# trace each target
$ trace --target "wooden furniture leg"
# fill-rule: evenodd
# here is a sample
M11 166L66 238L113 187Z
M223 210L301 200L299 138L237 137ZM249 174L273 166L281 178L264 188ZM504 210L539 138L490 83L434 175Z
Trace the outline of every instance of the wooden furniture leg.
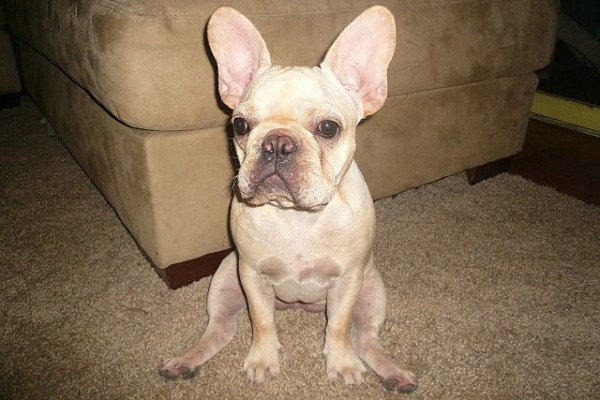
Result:
M476 184L500 174L508 172L510 167L513 156L501 159L469 169L465 171L469 182L472 186Z
M217 269L220 263L233 249L228 249L221 251L208 254L198 258L174 264L164 268L155 267L156 272L163 280L170 289L177 289L190 284L202 278L212 275Z

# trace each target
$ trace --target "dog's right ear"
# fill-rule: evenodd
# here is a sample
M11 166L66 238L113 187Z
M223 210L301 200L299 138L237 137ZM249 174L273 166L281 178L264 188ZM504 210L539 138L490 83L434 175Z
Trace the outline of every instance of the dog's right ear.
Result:
M218 72L218 88L222 101L233 110L237 106L244 92L258 71L263 68L271 67L271 60L269 52L261 35L251 22L243 15L231 7L224 6L217 9L210 18L207 29L208 41L212 52L217 62Z

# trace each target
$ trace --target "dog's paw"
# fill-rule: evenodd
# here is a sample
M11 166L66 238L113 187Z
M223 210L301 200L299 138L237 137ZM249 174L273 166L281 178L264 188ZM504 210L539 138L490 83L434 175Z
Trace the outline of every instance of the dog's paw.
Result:
M418 388L419 383L416 377L411 373L407 371L401 370L387 377L382 377L382 382L384 386L387 390L394 391L401 393L410 393L414 391Z
M361 361L353 351L347 351L339 355L336 355L329 353L327 357L327 375L330 380L338 381L339 380L346 384L360 384L363 382L363 378L362 374L367 370Z
M263 383L268 379L277 377L280 371L278 355L278 352L276 348L272 350L259 350L251 348L249 353L245 360L243 367L246 372L249 379L255 383Z
M195 376L201 366L196 366L191 363L187 360L183 358L172 358L166 360L158 367L158 371L161 376L167 379L176 379L180 377L184 379L189 379Z

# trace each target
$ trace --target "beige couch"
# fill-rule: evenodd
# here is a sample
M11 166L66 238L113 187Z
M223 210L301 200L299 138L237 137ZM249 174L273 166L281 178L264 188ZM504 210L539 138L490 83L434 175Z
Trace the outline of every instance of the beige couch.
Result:
M215 262L232 244L228 235L227 218L234 169L226 127L229 111L216 99L214 63L206 45L205 28L209 15L224 0L7 0L7 8L26 89L93 182L99 187L148 258L169 279L168 268L193 274L192 261L205 256ZM357 159L375 199L379 198L520 152L537 81L534 71L548 64L554 47L558 2L554 0L361 0L326 2L321 0L279 1L226 0L251 18L262 33L276 64L317 65L329 45L347 23L371 4L382 4L391 9L397 19L397 50L389 71L389 97L383 109L359 126Z

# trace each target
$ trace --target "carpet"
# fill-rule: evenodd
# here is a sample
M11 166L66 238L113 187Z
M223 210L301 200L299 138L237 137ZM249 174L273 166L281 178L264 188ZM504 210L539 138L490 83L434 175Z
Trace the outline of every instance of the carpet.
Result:
M327 381L322 351L325 317L296 310L278 312L276 318L281 345L281 376L263 385L250 384L241 368L251 337L247 312L240 315L238 333L232 342L190 381L164 381L155 370L164 358L180 354L199 339L206 321L205 304L209 278L176 291L168 290L146 261L110 207L56 137L48 136L34 105L26 96L18 109L0 111L0 399L390 399L406 396L385 391L370 370L362 386L348 386ZM410 399L599 399L600 393L600 209L512 175L502 175L471 187L461 174L376 202L377 217L376 260L388 289L388 317L381 333L382 344L394 360L420 377L421 386Z

